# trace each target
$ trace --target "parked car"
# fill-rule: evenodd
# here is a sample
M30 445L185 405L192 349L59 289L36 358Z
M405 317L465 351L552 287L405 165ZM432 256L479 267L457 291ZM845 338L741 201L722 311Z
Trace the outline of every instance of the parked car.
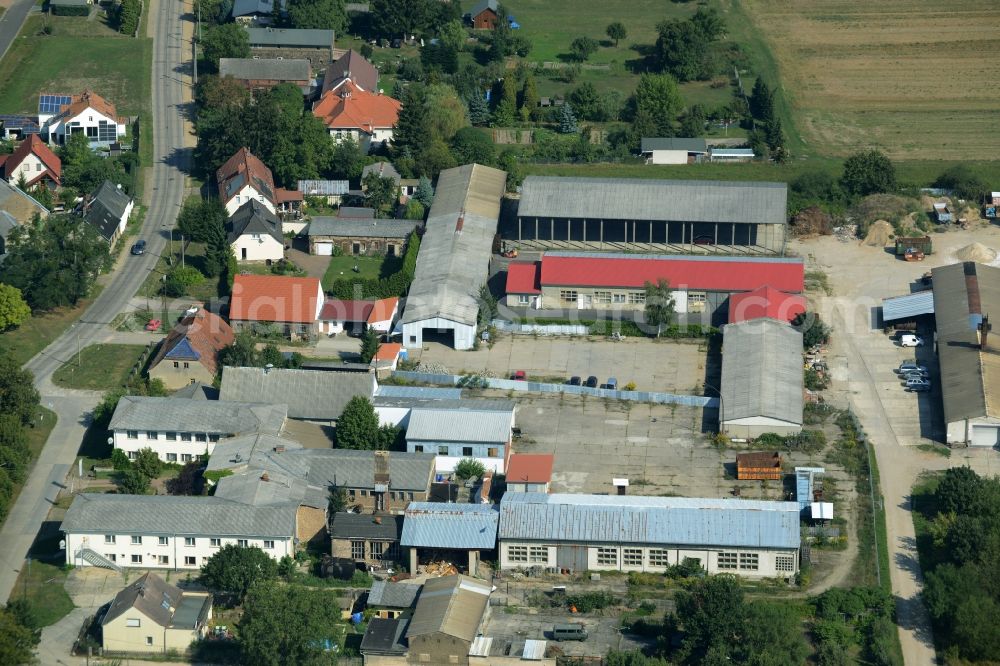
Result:
M598 385L598 381L597 377L592 375L588 377L584 385L591 388L596 388Z
M912 378L906 380L905 383L906 389L912 391L929 391L931 387L931 382L926 379L920 378Z
M896 370L897 373L902 374L909 372L918 371L926 375L929 375L927 367L923 365L919 365L912 361L903 361Z
M511 379L519 381L526 381L526 372L523 370L517 370L512 374Z
M569 623L565 624L556 624L553 628L553 639L557 641L572 640L582 641L587 639L589 635L582 623Z
M582 381L580 376L571 376L567 382L568 385L575 386L581 386Z
M923 346L924 342L919 336L911 334L905 334L900 336L900 346L905 347L916 347Z
M153 332L157 331L160 327L163 322L159 319L152 319L148 321L144 330Z
M141 239L136 241L131 248L131 255L144 255L147 243L145 239Z
M617 390L618 385L616 377L609 377L604 387L611 390Z
M916 379L929 380L929 376L927 373L923 373L915 370L900 374L900 377L905 380L912 379Z

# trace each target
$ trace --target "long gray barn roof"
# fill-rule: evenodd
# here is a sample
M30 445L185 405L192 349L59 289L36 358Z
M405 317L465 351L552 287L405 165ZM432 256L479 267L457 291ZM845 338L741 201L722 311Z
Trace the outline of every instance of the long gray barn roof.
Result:
M765 417L796 424L802 424L803 400L802 334L788 324L771 319L756 319L725 326L723 330L723 362L721 382L722 400L721 404L722 418L727 422L746 418Z
M963 262L933 269L932 274L938 353L941 375L943 411L946 423L972 418L1000 416L1000 391L992 389L1000 383L1000 354L996 349L997 333L987 337L987 350L980 350L978 328L984 314L1000 313L1000 268L969 262Z
M217 401L138 396L123 396L118 404L109 425L109 430L134 430L199 432L225 434L241 434L258 432L276 434L283 428L287 409L285 404L221 400Z
M495 547L499 514L491 504L463 504L420 502L411 502L405 511L403 530L400 542L403 546L464 549L491 549Z
M517 216L528 218L574 218L616 220L636 220L770 224L785 224L787 220L787 187L786 183L600 178L529 176L523 181Z
M911 318L916 316L934 313L933 291L927 290L896 297L884 298L882 304L883 321L892 321Z
M230 537L294 537L296 524L296 506L256 507L214 497L199 497L163 495L149 496L101 494L81 494L76 496L62 521L62 531L74 533L120 533Z
M250 47L332 48L334 41L334 31L321 29L281 29L269 27L265 28L247 28Z
M493 410L439 407L432 403L414 407L411 411L406 434L407 441L457 442L495 443L506 442L510 439L513 420L513 408L506 410Z
M417 226L417 221L411 220L342 218L328 216L318 216L312 218L307 231L309 237L325 236L342 237L404 238L408 236Z
M440 176L420 247L414 278L402 318L404 324L435 318L440 318L470 326L476 324L478 311L477 295L488 276L490 258L506 182L506 172L476 164L469 164L443 171Z
M238 58L221 58L219 65L219 77L231 76L241 80L273 80L294 82L303 81L308 82L311 75L310 61L303 59L270 59Z
M731 499L697 498L629 497L574 494L508 493L501 500L498 539L514 540L601 543L667 544L702 546L797 548L800 543L798 503Z
M288 405L288 416L292 418L330 420L337 420L351 398L359 395L370 399L375 389L374 374L365 372L338 372L332 371L276 368L268 370L260 368L226 366L223 371L220 400L245 400L252 399L272 403L284 403Z

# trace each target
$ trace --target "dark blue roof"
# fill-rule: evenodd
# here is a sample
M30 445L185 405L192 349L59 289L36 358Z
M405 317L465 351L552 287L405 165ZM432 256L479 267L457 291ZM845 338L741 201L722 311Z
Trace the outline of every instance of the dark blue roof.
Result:
M195 350L186 336L175 344L173 348L165 354L165 358L171 359L200 360L200 353Z

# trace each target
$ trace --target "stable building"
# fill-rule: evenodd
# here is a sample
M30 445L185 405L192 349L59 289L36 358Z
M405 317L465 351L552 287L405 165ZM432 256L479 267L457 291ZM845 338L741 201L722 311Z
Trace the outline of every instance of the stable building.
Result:
M476 164L469 164L443 171L440 175L434 200L426 224L413 280L401 321L403 325L403 344L409 347L421 347L425 340L438 340L459 350L471 349L474 345L478 324L478 291L487 280L500 210L500 203L506 188L506 172Z
M547 251L538 262L514 262L509 265L506 286L506 306L539 309L643 312L646 304L646 283L657 284L659 280L666 280L670 287L676 314L700 317L717 325L726 322L731 297L767 284L786 293L801 293L804 288L804 262L798 258L766 257L709 257L556 251Z
M677 137L659 138L645 138L641 138L640 153L646 160L646 164L670 164L674 165L700 162L708 152L706 141L702 138L681 138Z
M720 410L720 430L733 438L753 439L769 432L784 436L800 433L803 421L803 392L802 333L785 323L770 319L757 319L729 325L723 327L723 343Z
M1000 268L972 262L965 262L932 269L933 305L937 330L936 340L941 379L941 389L947 444L995 448L1000 442L1000 397L994 388L1000 383L1000 350L990 333L992 326L988 315L1000 312Z
M787 184L765 182L651 180L637 179L528 176L523 182L516 216L510 216L500 227L500 237L510 245L524 249L566 249L641 252L713 254L784 254L787 225Z
M599 571L636 571L660 573L687 560L694 560L710 574L731 573L754 578L793 577L799 568L800 518L798 503L730 499L586 495L574 494L506 493L500 503L499 566L501 571L537 568L568 572Z

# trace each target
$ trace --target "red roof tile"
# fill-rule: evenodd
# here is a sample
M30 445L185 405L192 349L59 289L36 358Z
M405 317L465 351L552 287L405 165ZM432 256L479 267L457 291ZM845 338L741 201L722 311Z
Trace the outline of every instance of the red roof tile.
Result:
M540 278L542 262L512 262L508 267L508 271L506 285L506 293L513 294L540 294Z
M267 275L237 275L234 281L230 303L230 320L272 322L312 323L316 321L316 315L322 295L320 279Z
M185 338L198 355L199 360L209 373L215 374L218 366L217 353L234 342L235 337L232 327L220 317L202 308L194 316L186 318L176 325L162 342L150 367L155 366Z
M32 174L32 178L27 181L28 186L32 185L48 173L54 182L59 186L61 179L61 162L57 155L36 135L32 134L18 145L2 164L4 178L9 180L11 171L19 167L26 157L30 154L34 154L43 163L47 171Z
M374 360L377 361L395 361L402 349L402 344L398 343L381 343Z
M804 266L802 262L774 259L745 260L730 258L661 257L657 258L639 255L633 256L604 257L597 255L557 256L548 254L543 257L540 283L545 286L584 286L618 288L642 288L646 282L655 282L660 279L666 279L672 287L711 291L747 291L766 284L785 292L802 292L804 280Z
M806 311L806 299L799 295L787 294L767 285L752 291L731 295L729 303L729 323L735 323L760 318L770 318L789 322L798 315Z
M554 462L554 454L512 454L510 458L506 472L506 479L508 483L516 482L527 483L547 483L551 481Z
M242 188L245 184L249 184L275 204L275 190L272 172L262 161L250 152L248 148L244 147L238 151L217 170L216 177L220 197L224 203L228 203Z
M381 299L374 302L372 309L369 313L366 322L370 325L382 321L390 321L398 306L399 299L395 297L390 298Z
M390 128L396 124L401 107L400 102L390 97L365 91L348 80L337 89L326 92L313 108L313 114L324 122L327 127L333 129L358 129L370 134L377 128Z
M364 300L353 300L327 299L322 308L319 319L323 321L337 321L366 322L370 313L373 308L373 302Z

